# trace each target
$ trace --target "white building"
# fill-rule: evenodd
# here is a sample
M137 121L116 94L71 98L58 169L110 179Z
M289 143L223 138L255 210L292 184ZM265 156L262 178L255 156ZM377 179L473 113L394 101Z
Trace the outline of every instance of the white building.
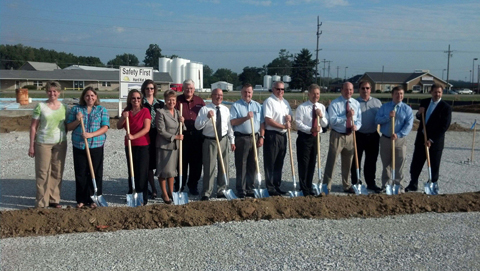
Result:
M225 90L229 91L233 91L233 84L223 81L219 81L212 84L211 83L211 88L212 90L218 88L219 88L225 91Z

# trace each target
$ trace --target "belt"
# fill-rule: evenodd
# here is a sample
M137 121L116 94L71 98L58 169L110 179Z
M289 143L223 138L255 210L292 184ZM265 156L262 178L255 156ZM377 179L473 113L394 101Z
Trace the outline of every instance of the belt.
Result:
M382 133L382 137L384 137L390 139L392 137L387 136L383 134Z
M277 131L271 130L265 130L265 133L274 133L282 136L286 135L286 133L282 133Z
M253 135L251 134L246 134L238 132L234 132L234 136L237 137L250 137ZM256 136L258 133L255 133Z
M216 137L211 137L205 136L206 139L212 140L216 140ZM219 140L221 140L225 137L227 136L225 135L226 136L219 137Z
M298 136L309 137L315 137L311 134L310 134L300 131L298 131Z
M366 133L358 132L358 131L355 133L360 134L363 136L371 136L376 134L377 136L378 134L378 132L377 131L370 133Z
M338 134L348 136L349 134L345 133L341 133L337 131L332 129L332 131L336 132ZM352 134L350 134L350 135L351 135Z

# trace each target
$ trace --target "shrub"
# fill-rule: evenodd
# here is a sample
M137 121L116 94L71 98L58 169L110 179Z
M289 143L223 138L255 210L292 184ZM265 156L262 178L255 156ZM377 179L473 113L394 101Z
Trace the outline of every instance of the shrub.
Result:
M406 93L412 93L414 91L411 89L406 91L408 92Z
M33 85L26 85L21 88L25 88L29 90L37 90L37 86Z
M382 91L378 89L374 92L377 93L382 93Z

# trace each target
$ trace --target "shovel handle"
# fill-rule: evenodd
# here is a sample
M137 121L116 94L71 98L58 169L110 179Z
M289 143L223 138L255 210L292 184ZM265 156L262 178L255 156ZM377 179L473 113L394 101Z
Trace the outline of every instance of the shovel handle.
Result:
M179 162L178 160L179 166L179 175L180 173L179 180L179 187L181 188L183 184L182 175L181 177L183 170L182 172L183 166L183 140L180 140L179 143ZM180 123L179 134L182 135L183 133L183 123ZM180 116L183 116L183 105L184 104L180 103Z
M320 147L321 149L320 144L320 133L321 132L317 133L317 153L318 157L317 168L320 173L321 164ZM320 127L320 121L318 117L317 118L317 126ZM319 177L320 179L320 175L319 173Z
M256 169L258 173L260 172L259 167L258 156L257 152L256 139L254 129L254 122L253 118L250 118L251 127L252 131L253 144L254 154Z
M393 134L395 134L395 117L392 117L391 120L391 132L392 140L391 138L392 148L392 166L391 164L392 171L395 171L395 140L393 138Z
M131 141L132 140L128 139L128 145L129 163L130 164L129 168L132 179L132 186L133 190L135 190L134 177L133 161L132 154L132 150ZM127 135L131 134L130 133L129 118L127 115L125 122L127 131Z
M90 171L92 176L92 179L95 179L95 176L93 166L89 149L88 140L85 138L84 138L86 154L87 154L87 158L89 166ZM85 133L85 129L83 120L83 116L80 120L81 125L82 133Z
M289 151L290 157L290 161L292 172L293 179L295 179L295 172L293 158L292 142L291 139L291 132L290 128L288 129L287 130L288 137Z
M218 152L219 158L220 156L220 162L223 175L224 173L226 185L228 188L228 180L226 177L226 173L225 166L223 161L223 157L220 142L217 133L217 131L214 119L213 120L213 116L211 119L216 141Z
M431 164L430 163L429 147L426 144L426 143L428 139L426 130L425 117L424 112L422 112L422 116L423 130L425 145L426 156L427 160L427 164L430 169Z

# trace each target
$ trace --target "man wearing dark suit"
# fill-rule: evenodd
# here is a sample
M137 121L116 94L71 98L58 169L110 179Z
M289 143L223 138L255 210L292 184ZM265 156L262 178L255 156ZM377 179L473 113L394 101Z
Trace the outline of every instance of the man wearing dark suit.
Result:
M443 88L441 85L433 84L430 91L432 98L422 99L416 116L420 121L415 142L415 148L410 169L411 179L410 183L405 190L407 192L418 190L418 179L426 159L425 144L429 149L429 153L431 162L432 182L437 182L439 177L439 169L444 145L445 133L448 129L450 125L452 109L446 102L441 100L443 92ZM425 142L423 131L423 126L422 113L425 113L426 132L427 136L427 142Z

